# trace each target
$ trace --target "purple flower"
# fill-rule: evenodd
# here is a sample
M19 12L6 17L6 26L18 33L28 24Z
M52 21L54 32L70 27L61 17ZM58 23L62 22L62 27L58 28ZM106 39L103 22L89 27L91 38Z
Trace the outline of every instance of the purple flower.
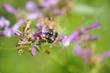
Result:
M110 51L108 51L98 57L99 61L102 61L106 59L106 58L110 58Z
M21 20L18 20L14 26L12 28L12 32L15 33L19 28L19 27L25 23L24 19L19 19Z
M99 24L97 23L95 23L91 25L86 28L87 31L90 30L99 28Z
M99 24L97 23L93 23L95 24L90 25L87 27L86 28L82 27L78 30L80 36L81 35L82 35L86 33L91 30L99 28Z
M7 20L3 17L1 17L0 20L0 29L2 29L1 33L0 31L1 35L5 35L4 36L9 38L9 37L13 36L12 35L10 27L9 29L10 21Z
M79 33L77 31L73 33L69 36L68 40L70 41L70 43L77 41L78 39L79 41Z
M5 28L3 31L3 35L8 38L10 38L12 35L11 29L9 28Z
M61 41L64 47L66 47L70 45L70 41L69 41L67 36L63 37L62 41Z
M31 50L30 51L32 56L35 56L36 54L36 46L32 46Z
M25 4L27 5L25 6L27 11L28 11L25 15L26 19L33 20L35 20L39 18L43 17L43 15L37 7L37 6L33 1L29 1Z
M100 38L98 36L86 35L85 35L83 40L91 41L98 40Z
M76 41L79 40L79 33L77 32L72 33L70 36L68 36L64 37L62 41L62 42L64 46L65 47L69 46L71 43Z
M64 13L62 13L62 11L60 9L56 8L52 10L53 14L56 14L54 15L59 16L64 15Z
M17 15L17 10L10 5L8 4L4 4L3 6L4 10L15 15Z
M40 36L41 34L42 36L42 32L37 32L34 34L34 38L37 42L39 40Z
M26 6L25 6L27 11L31 12L35 12L37 9L37 8L36 4L32 1L28 1L26 4Z
M28 13L26 14L26 18L30 20L34 20L42 17L42 14L39 12L31 12L33 13Z
M71 43L78 42L78 40L80 44L81 43L85 41L87 41L98 40L99 39L98 36L94 36L87 34L88 31L92 29L95 29L99 27L99 24L93 24L87 27L88 28L83 28L83 27L78 30L74 32L69 36L66 36L66 37L61 40L63 41L61 41L64 47L66 47L70 45Z
M42 26L39 22L38 24L37 22L36 27L38 30L42 30L43 27Z
M2 30L2 32L1 33L6 37L10 38L13 34L17 34L18 36L17 30L18 32L19 27L23 24L24 24L24 20L22 19L18 20L16 24L12 26L14 27L10 28L9 27L10 22L3 17L1 17L0 22L0 27Z
M75 54L75 55L80 57L85 61L92 64L94 63L101 62L107 58L110 58L110 51L105 52L104 54L100 55L96 56L98 55L93 55L91 51L91 48L86 48L88 49L82 50L82 48L78 45L76 46L75 46L73 50L73 54Z
M0 36L3 36L3 32L0 32Z
M89 60L91 57L92 56L91 53L90 49L81 50L83 49L78 45L73 48L73 52L75 55L80 57L85 60Z
M58 0L40 0L40 5L45 8L48 9L51 7L55 6L58 2Z
M14 34L19 37L22 35L22 31L21 33L18 29Z
M73 52L74 54L78 56L82 56L84 52L83 51L79 45L78 45L74 47Z
M0 20L0 28L2 29L9 26L10 25L10 21L6 19L3 17L1 17Z

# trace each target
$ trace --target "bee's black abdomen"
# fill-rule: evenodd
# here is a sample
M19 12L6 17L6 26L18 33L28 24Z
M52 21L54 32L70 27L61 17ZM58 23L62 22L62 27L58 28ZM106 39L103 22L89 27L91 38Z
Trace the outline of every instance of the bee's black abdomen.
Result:
M47 39L48 44L49 43L53 43L55 41L51 39Z
M56 39L58 35L58 33L52 29L48 29L47 33L46 31L45 33L45 37L48 43L53 43Z

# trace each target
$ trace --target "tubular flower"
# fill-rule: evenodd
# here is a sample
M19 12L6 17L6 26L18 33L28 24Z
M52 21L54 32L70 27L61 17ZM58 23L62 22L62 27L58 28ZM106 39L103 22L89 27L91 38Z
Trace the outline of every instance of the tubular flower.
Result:
M0 17L0 29L3 29L9 26L10 25L10 21L4 18L5 17Z
M12 27L8 26L10 25L10 21L6 19L3 17L1 17L0 22L0 28L2 31L1 30L1 35L9 38L14 35L15 35L18 30L23 23L24 25L24 20L22 19L18 20Z
M58 2L58 0L40 0L40 4L43 8L50 9L50 7L56 6Z
M110 58L110 51L108 51L102 54L98 55L97 55L94 53L93 53L91 49L94 49L92 48L84 48L86 49L81 48L78 44L78 46L75 46L73 49L73 54L75 54L75 56L79 56L81 58L87 63L92 64L90 65L94 65L103 61L107 58Z
M11 34L11 29L9 27L10 23L11 22L3 17L1 17L0 20L0 29L3 31L0 32L2 36L9 37L11 37L12 33Z
M39 22L38 24L37 22L36 27L38 30L42 30L43 27L42 26Z
M10 38L12 35L11 29L9 28L5 28L3 32L3 35L8 38Z
M33 20L43 17L43 16L39 9L38 10L38 6L32 1L28 1L25 6L26 10L27 11L25 17L27 18L25 19Z
M4 10L10 13L15 15L16 16L18 12L17 11L15 8L8 4L5 4L2 6Z
M41 8L42 6L41 10L45 11L47 15L52 15L56 16L65 14L66 13L70 10L71 10L71 5L72 1L68 0L39 0L39 4ZM50 13L50 11L51 11L51 12ZM48 12L49 12L49 13L48 14Z
M36 46L33 45L32 48L30 48L31 55L34 56L35 56L37 51L36 50Z
M11 28L13 33L16 33L14 32L18 31L19 28L21 28L19 27L25 23L24 19L20 19L14 24L15 25Z
M87 59L91 58L91 53L90 49L86 49L84 50L79 46L75 46L74 49L74 54L81 57L81 58L86 60Z
M30 12L35 12L37 9L37 5L32 1L28 1L25 6L26 10Z
M110 58L110 51L108 51L104 53L98 57L98 60L101 61L105 60L106 58Z
M93 24L89 26L86 28L81 28L78 30L72 33L71 35L64 38L63 37L62 43L64 46L65 47L69 46L72 42L73 43L77 42L81 43L85 41L90 41L99 39L98 38L98 36L93 36L87 33L89 30L95 29L99 27L99 24L95 24L97 23Z

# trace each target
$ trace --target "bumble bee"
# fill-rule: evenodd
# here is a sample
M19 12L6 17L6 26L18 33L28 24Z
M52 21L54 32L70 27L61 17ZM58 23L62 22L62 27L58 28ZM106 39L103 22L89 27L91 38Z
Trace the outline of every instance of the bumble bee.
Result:
M42 20L44 21L41 23L43 23L43 27L42 31L43 35L42 33L44 39L50 44L54 43L57 39L58 37L58 32L52 27L56 27L54 26L56 25L52 18L49 17Z
M18 53L21 55L23 52L24 48L31 46L34 44L37 48L36 49L39 51L40 51L38 48L39 47L45 44L46 43L50 44L50 45L54 43L56 40L57 42L58 32L54 30L53 26L54 24L53 20L49 19L44 19L43 22L41 22L43 26L42 25L42 30L40 30L36 32L37 31L34 32L30 30L30 26L31 22L30 21L26 21L28 22L24 25L23 32L19 34L21 34L21 35L17 45L16 45L18 48ZM47 53L47 50L46 51Z
M52 43L55 42L58 36L58 33L53 29L49 29L44 33L45 35L45 39L46 39L48 43Z

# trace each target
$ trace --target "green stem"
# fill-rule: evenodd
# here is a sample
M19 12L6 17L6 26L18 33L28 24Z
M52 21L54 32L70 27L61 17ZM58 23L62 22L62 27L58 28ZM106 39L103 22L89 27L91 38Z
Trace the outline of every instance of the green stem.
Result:
M97 63L99 64L95 64L97 65L92 69L91 73L98 73L99 70L101 66L101 63Z

